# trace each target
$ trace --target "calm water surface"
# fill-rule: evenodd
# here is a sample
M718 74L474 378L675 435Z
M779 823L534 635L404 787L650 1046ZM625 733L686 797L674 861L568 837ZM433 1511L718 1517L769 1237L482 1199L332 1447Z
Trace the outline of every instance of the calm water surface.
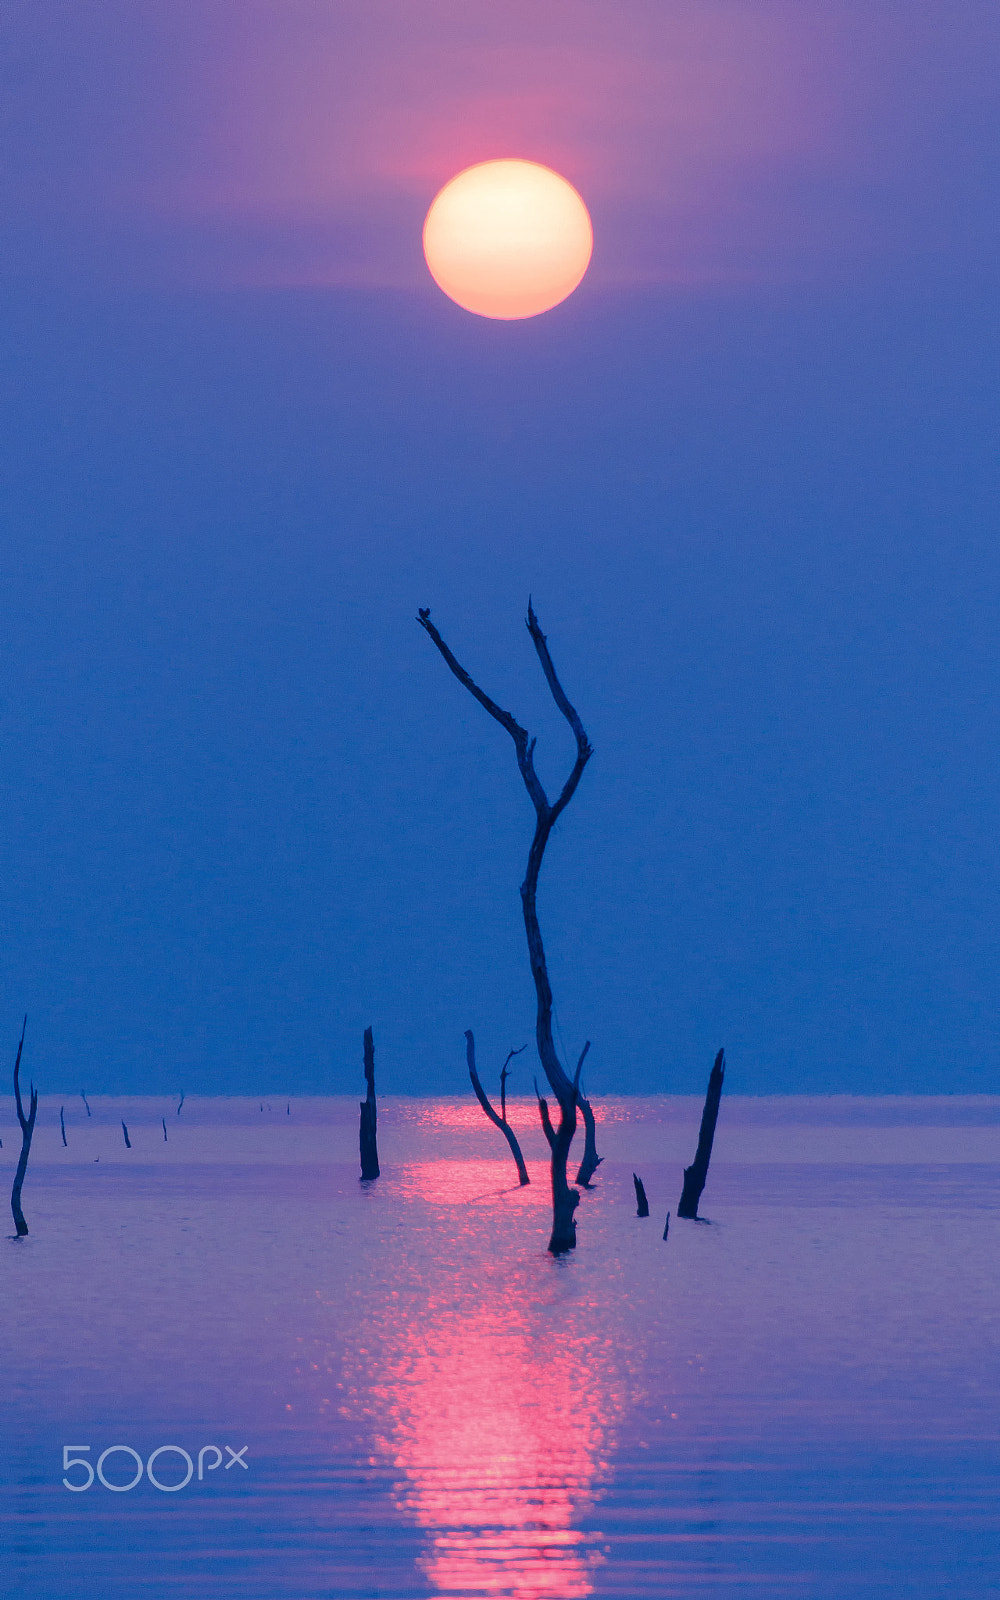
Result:
M69 1107L64 1150L55 1106L43 1103L24 1200L31 1236L1 1243L3 1600L229 1600L470 1600L777 1596L973 1600L1000 1593L997 1431L1000 1418L1000 1099L725 1099L701 1223L663 1223L694 1150L700 1104L663 1098L605 1101L598 1133L606 1159L579 1210L579 1250L558 1263L549 1258L545 1154L533 1107L515 1103L533 1184L518 1191L506 1147L473 1103L391 1100L380 1105L381 1181L357 1182L357 1101L192 1100L94 1101ZM130 1446L143 1462L161 1445L180 1446L204 1470L181 1490L64 1488L63 1446ZM0 1175L7 1188L20 1140L4 1115ZM153 1462L161 1483L178 1483L187 1468L176 1450ZM104 1476L121 1485L136 1473L132 1456L107 1456ZM654 1216L636 1220L631 1171L643 1176ZM248 1463L212 1464L229 1447Z

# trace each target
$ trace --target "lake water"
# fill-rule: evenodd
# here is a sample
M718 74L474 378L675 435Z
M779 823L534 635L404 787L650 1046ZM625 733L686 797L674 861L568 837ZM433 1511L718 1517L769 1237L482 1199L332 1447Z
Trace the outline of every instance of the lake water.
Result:
M381 1101L382 1179L364 1187L357 1179L357 1100L194 1100L100 1100L67 1102L67 1148L61 1145L57 1104L43 1103L23 1199L30 1237L3 1243L0 1324L4 1600L370 1600L585 1600L735 1600L752 1596L823 1600L977 1600L1000 1591L1000 1205L1000 1099L724 1099L701 1223L665 1222L695 1148L700 1103L687 1099L615 1099L597 1106L603 1165L579 1209L579 1249L558 1262L546 1254L549 1216L545 1151L533 1106L514 1103L533 1183L518 1191L505 1144L471 1101ZM64 1446L120 1487L144 1468L135 1489L63 1487ZM0 1172L7 1193L20 1138L5 1107ZM653 1216L636 1219L631 1171L644 1178Z

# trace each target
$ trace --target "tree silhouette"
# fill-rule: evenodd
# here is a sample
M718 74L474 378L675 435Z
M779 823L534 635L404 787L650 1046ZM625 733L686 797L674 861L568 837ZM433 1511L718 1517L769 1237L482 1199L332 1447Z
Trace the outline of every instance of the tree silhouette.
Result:
M475 682L457 660L430 619L429 609L420 608L417 620L428 633L454 675L513 739L519 769L537 818L524 877L520 890L531 972L536 990L536 1041L540 1063L561 1111L551 1142L551 1169L553 1225L548 1249L556 1255L576 1247L575 1211L581 1195L567 1181L567 1159L576 1127L579 1073L571 1080L557 1057L552 1032L552 995L537 912L537 888L542 859L552 828L575 792L592 750L580 719L559 682L548 648L529 598L527 627L554 700L573 732L576 743L576 761L557 798L550 802L535 769L533 757L536 742L511 714L499 707Z

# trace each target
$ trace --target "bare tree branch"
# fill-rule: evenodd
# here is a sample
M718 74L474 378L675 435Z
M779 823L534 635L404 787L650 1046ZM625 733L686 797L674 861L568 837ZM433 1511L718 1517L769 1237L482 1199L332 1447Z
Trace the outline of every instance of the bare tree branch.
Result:
M501 1119L506 1122L506 1080L509 1075L508 1068L509 1061L521 1053L528 1047L526 1045L515 1049L511 1049L508 1053L500 1073L501 1100Z
M550 1148L554 1148L556 1135L552 1124L547 1100L540 1094L536 1078L534 1085L539 1108L540 1118L545 1136Z
M507 1141L516 1164L521 1187L528 1185L530 1181L519 1143L516 1136L504 1117L498 1116L481 1085L476 1066L475 1057L474 1037L471 1030L465 1030L467 1045L467 1063L473 1089L484 1112L492 1123L500 1129ZM512 1051L511 1055L518 1053Z
M529 597L527 626L555 702L572 729L577 746L577 757L573 768L558 798L550 808L550 824L554 822L572 797L588 760L593 752L579 716L567 698L556 673L547 644L546 637L541 631Z

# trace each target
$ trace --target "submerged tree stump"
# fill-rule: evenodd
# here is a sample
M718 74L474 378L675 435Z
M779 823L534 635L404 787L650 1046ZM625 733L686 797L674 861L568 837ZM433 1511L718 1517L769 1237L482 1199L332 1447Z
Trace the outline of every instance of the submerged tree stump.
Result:
M364 1072L367 1088L366 1100L360 1103L360 1157L362 1181L377 1179L380 1175L377 1145L377 1106L375 1093L373 1029L369 1027L364 1032Z
M26 1025L25 1015L14 1068L14 1086L17 1116L22 1136L22 1146L11 1193L11 1208L17 1237L25 1237L29 1232L21 1205L21 1193L29 1156L37 1112L38 1098L37 1091L32 1083L30 1087L29 1113L25 1116L20 1089L19 1075Z
M706 1182L721 1098L725 1070L724 1050L720 1049L717 1055L710 1075L700 1128L698 1146L693 1164L684 1170L684 1181L677 1213L679 1217L690 1220L698 1220L698 1204Z

